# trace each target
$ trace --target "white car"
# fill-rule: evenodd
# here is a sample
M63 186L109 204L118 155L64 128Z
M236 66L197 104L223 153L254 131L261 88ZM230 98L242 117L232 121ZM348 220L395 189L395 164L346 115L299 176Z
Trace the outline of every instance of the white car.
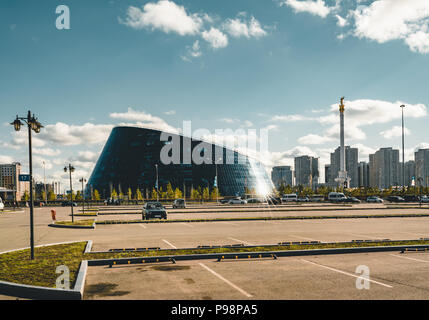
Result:
M2 200L2 198L0 198L0 210L4 210L4 204Z
M422 196L421 197L421 202L424 203L429 203L429 197L425 195L424 195Z
M247 201L246 200L242 200L242 199L237 198L235 199L228 200L230 201L227 203L232 204L247 204Z
M376 196L371 196L367 198L366 201L366 202L371 203L383 203L383 199L380 198Z

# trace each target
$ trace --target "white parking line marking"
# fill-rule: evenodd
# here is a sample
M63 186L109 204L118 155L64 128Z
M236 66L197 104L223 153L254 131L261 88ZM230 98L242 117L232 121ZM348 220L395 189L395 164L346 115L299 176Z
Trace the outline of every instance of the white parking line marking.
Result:
M145 229L147 228L145 225L141 224L139 224L139 226Z
M222 280L229 285L244 295L249 298L253 297L253 296L237 286L214 271L202 263L200 263L198 264L217 277Z
M311 238L299 236L293 235L289 235L292 237L306 240L313 241L319 241L319 240ZM320 242L322 242L321 240Z
M222 221L222 223L227 224L233 225L234 226L238 226L238 224L230 222Z
M314 262L303 259L300 259L301 261L309 263L326 269L339 273L353 277L358 278L360 278L360 276L336 269L330 267L315 263ZM384 286L388 288L394 288L391 286L374 280L368 279L368 281Z
M407 257L395 255L393 254L389 254L390 256L406 259L416 261L425 263L429 263L429 261L425 260L418 259L414 258Z
M235 238L229 237L227 238L230 239L234 241L240 242L248 245L254 245L254 244L241 240Z
M175 249L177 249L177 247L176 247L166 240L164 239L161 240L163 241L168 245Z
M181 223L181 224L191 228L193 228L195 227L191 225L186 223Z
M383 239L380 237L373 236L361 234L352 233L348 233L351 235L361 237L367 238L372 240L373 239Z

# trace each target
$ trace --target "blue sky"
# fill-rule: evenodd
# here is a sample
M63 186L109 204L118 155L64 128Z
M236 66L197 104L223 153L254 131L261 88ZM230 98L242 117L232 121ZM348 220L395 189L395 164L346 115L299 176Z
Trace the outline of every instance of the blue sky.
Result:
M192 128L221 129L269 129L269 153L264 159L268 167L279 164L293 164L293 156L307 154L321 157L321 170L338 144L337 105L341 96L346 96L346 144L359 147L361 160L367 160L368 154L381 147L392 146L400 149L400 104L406 104L406 157L410 160L416 147L429 147L426 128L429 97L427 82L429 67L429 1L419 0L334 1L326 0L222 0L212 1L146 0L40 1L19 0L0 2L0 162L19 161L27 165L26 133L15 134L9 124L17 114L24 115L30 108L46 127L35 140L35 173L38 180L42 178L44 160L48 181L65 179L62 168L71 161L78 170L77 175L88 177L112 127L121 123L180 131L183 121L192 121ZM70 8L70 30L58 30L55 25L58 15L55 10L62 3Z

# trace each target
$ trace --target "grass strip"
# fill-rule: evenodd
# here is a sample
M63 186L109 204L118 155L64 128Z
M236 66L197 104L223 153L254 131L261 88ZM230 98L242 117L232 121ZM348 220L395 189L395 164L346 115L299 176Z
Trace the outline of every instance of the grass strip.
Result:
M95 219L88 219L86 220L77 220L73 222L71 221L59 221L55 222L56 225L69 226L87 226L89 227L93 225L95 221Z
M102 225L113 224L153 223L181 223L186 222L190 223L203 222L210 222L233 221L253 221L276 220L299 220L312 219L316 220L327 219L344 219L373 218L412 217L429 217L429 214L379 214L375 215L341 215L319 216L295 216L273 217L251 217L229 218L198 219L181 219L159 220L143 220L139 219L131 220L106 220L96 221L96 224Z
M345 248L362 247L412 245L429 245L429 240L407 240L355 243L350 242L309 244L305 245L277 245L260 247L242 248L238 247L228 248L206 248L184 249L151 250L143 252L123 252L83 253L87 242L81 242L66 244L62 244L35 248L35 259L30 261L30 250L26 249L7 253L0 255L0 281L6 281L16 283L39 286L49 287L54 288L57 277L56 268L61 265L67 266L70 271L70 275L71 287L73 287L76 279L80 264L82 260L114 259L138 257L138 258L174 255L210 254L243 253L273 251L326 249L333 248Z

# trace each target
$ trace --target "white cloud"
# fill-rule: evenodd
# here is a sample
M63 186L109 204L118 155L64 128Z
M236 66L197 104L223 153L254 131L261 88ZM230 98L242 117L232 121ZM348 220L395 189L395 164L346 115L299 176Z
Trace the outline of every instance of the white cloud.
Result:
M337 15L339 14L335 15L337 19L337 25L340 27L345 27L347 24L348 26L348 24L347 20L343 18L339 15Z
M402 127L400 126L395 126L390 129L380 132L380 135L384 137L386 139L391 139L397 137L401 137L402 135ZM404 135L410 135L410 133L409 129L405 128L404 129Z
M171 126L165 121L159 117L154 116L145 112L146 111L141 111L135 110L131 108L128 108L128 111L124 113L111 113L110 117L114 119L131 120L137 121L133 123L120 123L119 126L130 126L146 128L158 130L165 131L173 133L178 133L178 129Z
M182 60L187 61L191 61L192 58L197 58L202 56L202 52L200 48L199 40L196 40L193 44L192 46L186 46L187 52L185 56L181 56ZM164 114L169 114L167 113L166 113ZM173 112L175 112L174 110Z
M158 29L166 33L174 32L182 36L189 35L195 35L199 33L204 21L204 17L208 15L202 16L195 14L188 14L183 6L178 5L172 1L166 0L161 0L156 3L151 2L144 5L143 10L139 8L131 6L128 8L125 20L120 19L120 22L135 29L141 29L148 28L152 30Z
M299 13L301 12L305 12L325 18L334 8L335 7L328 7L325 2L326 1L320 0L314 0L316 1L308 0L303 1L293 0L285 0L282 4L290 7L294 9L294 11Z
M316 134L308 134L308 135L301 137L298 140L299 143L305 145L316 145L323 144L329 142L333 140L333 138L325 136L321 136Z
M276 115L270 118L271 121L288 122L293 122L302 121L313 120L313 118L306 117L302 115L296 114L292 115Z
M14 162L13 158L9 156L0 155L0 164L12 164L10 163Z
M207 41L213 49L217 49L226 47L228 44L228 37L222 32L218 29L213 27L208 31L203 31L201 35L203 39Z
M169 115L175 115L176 113L176 111L174 110L169 110L171 111L164 112L164 114Z
M237 38L240 37L244 37L249 38L254 37L258 38L266 35L267 33L261 26L258 20L252 16L249 21L245 21L239 18L231 19L227 19L223 26L226 32L232 36Z
M78 145L97 144L105 142L113 127L113 125L109 125L86 123L83 125L70 125L60 122L52 125L48 125L44 128L39 135L39 138L45 141L60 145L68 146L73 145Z
M360 38L365 38L382 43L393 40L404 39L411 50L423 53L429 53L429 36L427 32L429 13L429 1L425 0L409 0L405 1L391 0L377 0L368 5L360 5L352 12L355 20L354 34Z
M33 148L33 154L48 156L57 156L61 154L61 151L57 149L47 148Z

